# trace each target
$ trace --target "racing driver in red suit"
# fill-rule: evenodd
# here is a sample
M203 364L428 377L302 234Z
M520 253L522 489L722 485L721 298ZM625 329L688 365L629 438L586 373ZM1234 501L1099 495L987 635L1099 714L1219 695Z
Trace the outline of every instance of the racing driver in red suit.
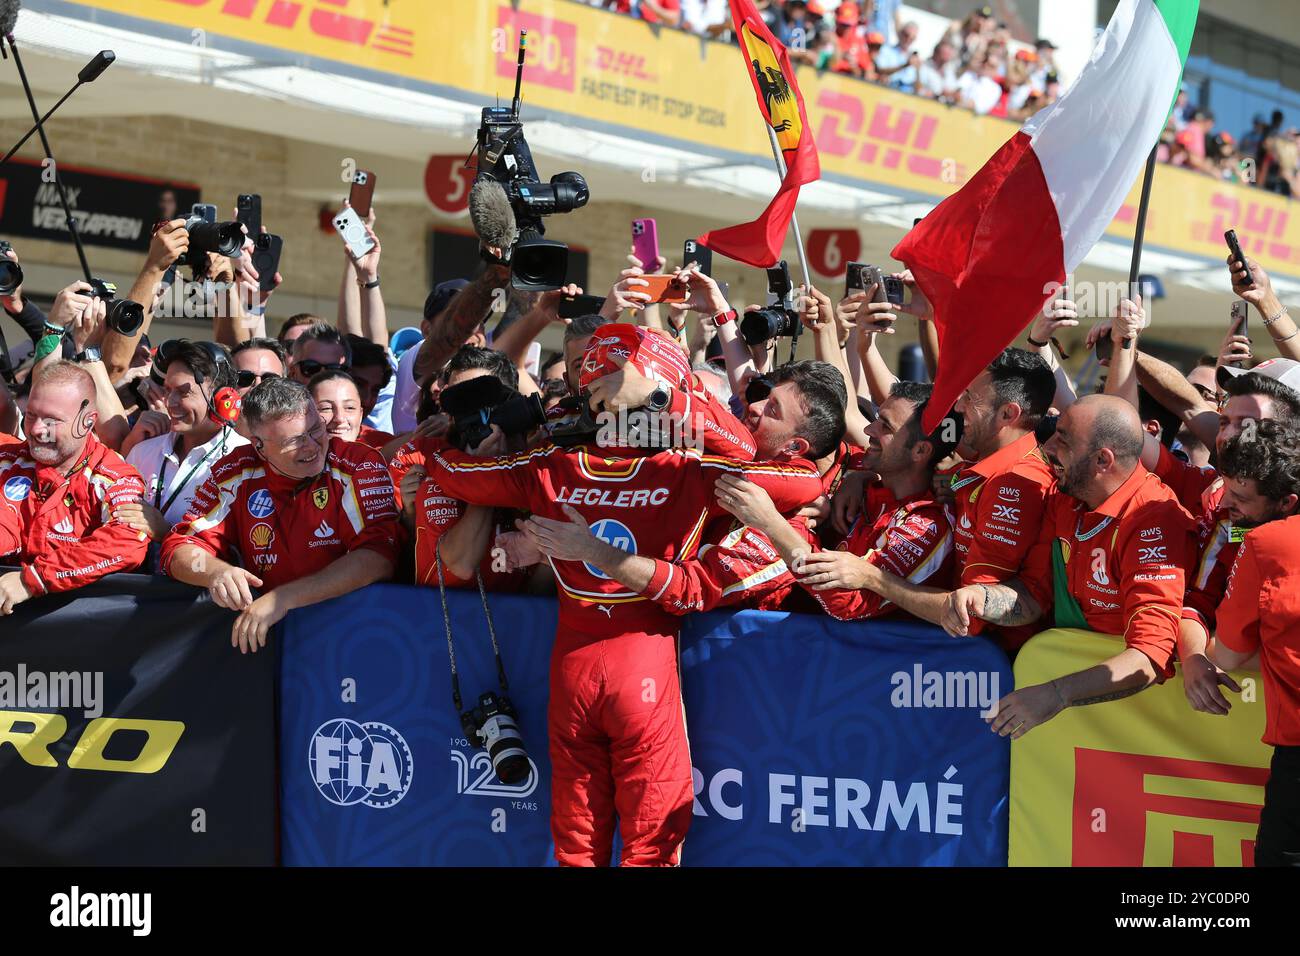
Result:
M247 653L265 645L267 633L291 609L317 603L391 577L396 559L397 517L391 478L379 452L365 445L329 437L307 388L287 378L268 378L253 388L243 399L243 422L252 441L221 459L195 494L189 511L164 540L160 565L172 578L208 588L216 604L241 612L232 629L232 645ZM261 597L252 597L256 588L265 589Z
M112 516L116 506L141 500L144 486L137 471L95 437L96 410L94 381L89 373L72 363L59 361L39 371L30 396L25 419L28 440L0 437L0 529L10 527L16 542L0 530L0 553L16 551L20 570L0 574L0 614L10 614L16 605L30 598L83 586L114 572L134 571L147 553L147 537Z
M548 719L552 770L552 832L561 865L605 866L611 861L615 817L619 818L623 865L675 865L692 816L692 775L677 668L678 619L645 597L582 561L551 559L559 591L559 620L551 664ZM564 448L550 444L516 455L487 459L452 450L434 453L429 474L449 496L475 504L525 507L535 515L565 520L567 507L590 523L594 535L624 550L667 560L692 558L708 521L723 514L712 489L721 474L744 476L764 486L781 509L792 512L821 493L821 479L810 463L802 460L742 464L706 455L696 449L636 447L609 422L622 416L602 415L597 440ZM670 401L667 391L686 381L690 371L684 355L669 340L624 323L598 328L585 352L580 384L583 389L627 364L665 386L650 405L662 411Z

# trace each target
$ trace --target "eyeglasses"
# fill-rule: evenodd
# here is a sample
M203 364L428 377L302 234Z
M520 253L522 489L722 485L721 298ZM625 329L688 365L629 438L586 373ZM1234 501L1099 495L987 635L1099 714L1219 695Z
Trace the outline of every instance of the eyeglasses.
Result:
M277 378L281 377L278 373L272 372L267 372L257 373L250 370L239 370L237 378L237 387L241 389L247 389L267 379Z
M331 363L327 364L314 360L302 360L296 363L296 368L300 370L303 375L309 378L313 377L322 371L349 371L349 366L345 363Z

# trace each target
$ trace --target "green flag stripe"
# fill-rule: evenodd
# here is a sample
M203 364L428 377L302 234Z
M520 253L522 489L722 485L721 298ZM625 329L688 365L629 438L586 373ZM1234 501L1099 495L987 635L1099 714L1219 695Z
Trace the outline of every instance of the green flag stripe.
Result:
M1180 63L1185 65L1198 16L1199 0L1154 0L1156 6L1162 16L1179 56Z

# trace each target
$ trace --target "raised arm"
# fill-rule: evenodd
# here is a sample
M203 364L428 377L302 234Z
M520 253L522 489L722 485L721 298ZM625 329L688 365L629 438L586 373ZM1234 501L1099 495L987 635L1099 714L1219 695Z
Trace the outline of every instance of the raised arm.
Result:
M487 315L498 294L504 294L510 280L510 266L502 264L490 264L485 270L457 294L421 344L415 360L413 372L416 381L422 383L442 368L450 357L461 347Z

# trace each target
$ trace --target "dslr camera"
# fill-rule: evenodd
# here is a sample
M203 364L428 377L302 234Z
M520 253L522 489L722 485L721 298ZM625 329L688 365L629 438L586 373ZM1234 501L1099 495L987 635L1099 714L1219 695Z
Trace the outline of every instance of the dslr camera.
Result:
M520 89L525 56L527 31L521 31L513 102L510 107L486 107L482 109L481 122L477 135L477 179L493 179L503 187L515 216L518 234L511 257L512 287L526 291L546 291L560 288L566 279L568 248L564 243L544 239L544 217L559 213L568 213L587 204L590 191L583 176L574 170L556 173L547 184L541 181L524 135L520 111Z
M467 739L485 748L498 778L508 786L525 782L532 770L518 726L518 715L508 696L487 692L480 695L477 706L461 713L461 723Z
M7 241L0 240L0 296L10 296L21 286L24 278L23 271L17 262L8 258L8 254L12 249L12 244Z
M107 305L106 325L112 330L124 336L133 336L142 326L144 319L144 307L131 299L116 299L117 288L115 284L92 276L87 282L92 286L91 291L84 294L103 300Z
M215 253L227 257L236 257L244 244L244 234L242 226L238 221L216 221L216 205L196 203L185 223L189 238L188 251L177 261L177 265L187 265L197 270L203 269L206 265L206 253Z
M497 425L506 435L524 435L547 422L545 407L540 395L522 396L494 376L484 375L443 389L439 397L440 407L453 419L449 439L456 447L466 450L477 446L491 434L491 425Z
M768 278L768 302L765 307L745 314L740 321L740 334L747 345L757 345L779 337L794 337L802 325L799 314L795 309L794 290L786 260L781 260L777 265L766 270Z

